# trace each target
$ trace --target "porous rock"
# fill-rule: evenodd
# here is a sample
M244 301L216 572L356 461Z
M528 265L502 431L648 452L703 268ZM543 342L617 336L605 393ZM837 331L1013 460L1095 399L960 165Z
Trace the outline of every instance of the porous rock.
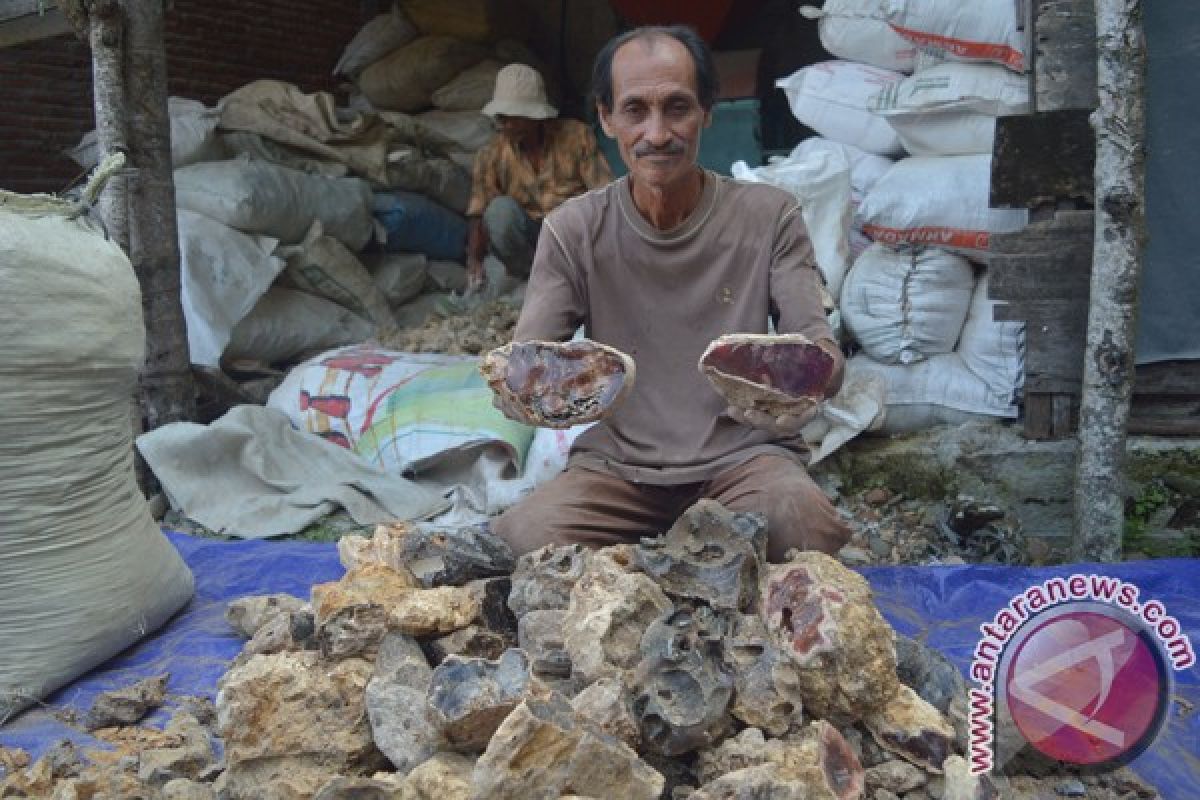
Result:
M367 564L347 573L338 581L313 586L312 593L316 624L319 629L343 609L353 606L374 605L383 609L387 616L386 629L416 636L444 635L467 626L479 618L485 594L471 587L440 587L432 589L419 589L411 573L379 564Z
M618 739L635 750L639 749L641 736L638 722L632 714L630 693L621 680L610 676L598 680L585 688L571 700L572 707L578 716L605 733Z
M462 585L473 580L510 574L514 569L515 558L510 546L490 531L486 523L472 526L452 527L419 524L408 529L406 535L398 538L398 559L417 579L421 586L428 588L451 585Z
M491 800L537 800L584 793L588 796L632 800L659 800L664 786L664 777L648 765L628 746L582 722L558 693L545 692L525 699L503 721L475 766L472 779L472 797Z
M759 728L774 736L782 736L800 722L803 708L803 699L784 655L776 645L760 616L739 614L732 617L732 629L725 640L725 656L732 669L735 682L734 700L730 710L733 716L747 725Z
M646 748L668 756L679 755L715 743L731 728L732 720L728 711L733 694L734 678L722 656L722 644L729 622L704 604L693 607L682 606L658 619L648 627L641 641L641 659L633 679L635 690L632 705Z
M881 707L898 692L893 632L876 608L866 580L831 557L817 552L804 552L788 563L771 567L765 582L762 601L768 630L787 657L807 709L820 718L857 719L869 710Z
M824 720L816 720L796 735L788 738L778 753L777 760L782 774L807 786L808 800L857 800L864 792L864 770L849 744L835 727Z
M908 686L901 686L899 691L884 705L871 711L864 716L863 723L877 743L888 750L931 772L940 773L943 761L954 751L955 731L941 714Z
M244 638L249 639L270 619L279 613L297 611L310 610L307 602L297 597L286 594L273 594L242 597L228 603L225 614L226 620L235 631Z
M684 512L665 535L642 541L636 552L638 566L654 579L669 596L703 601L717 609L751 611L757 599L760 564L764 563L767 537L765 518L758 514L728 511L717 501L702 499Z
M760 411L775 416L804 413L823 397L833 373L834 361L832 355L803 335L795 334L732 334L721 336L710 344L701 357L698 367L717 391L733 406Z
M398 603L389 609L389 628L414 636L444 635L460 629L479 619L483 597L470 587L440 587L432 589L414 591L400 599Z
M217 704L219 734L224 738L227 768L223 776L230 800L257 800L264 797L309 797L334 775L367 774L385 763L373 744L364 707L365 688L373 670L370 661L351 659L330 663L322 662L314 651L255 656L225 674L219 684Z
M496 659L516 643L512 639L502 634L488 630L480 625L473 624L431 641L427 645L431 663L437 665L450 656L473 658Z
M488 353L481 362L480 371L493 390L508 405L524 415L524 422L537 426L564 428L598 420L606 416L624 400L634 385L636 370L633 359L616 349L587 339L562 343L537 341L511 343Z
M358 534L348 534L341 537L337 544L339 559L343 567L349 572L370 564L386 566L401 572L405 571L404 561L402 557L403 543L411 530L411 524L395 522L377 525L369 538Z
M466 752L481 752L503 720L530 690L529 658L520 650L512 648L495 661L450 657L434 670L427 695L430 717L443 738L452 748Z
M517 561L508 601L509 607L519 618L532 611L567 609L572 588L584 572L591 558L593 551L580 545L548 545L521 556Z
M408 774L406 783L413 800L470 800L470 794L474 760L457 753L440 752L418 766Z
M641 637L651 623L672 610L673 605L659 587L647 575L626 571L626 565L617 562L606 549L593 555L582 575L572 588L568 610L564 623L565 646L571 660L573 673L589 683L606 675L617 674L635 667L641 659Z
M184 778L189 779L196 778L213 761L213 751L208 732L193 715L185 711L177 711L165 727L165 733L179 738L180 743L178 747L148 748L139 753L138 778L144 783L156 786L162 786L176 779Z
M105 692L97 696L87 714L85 724L86 730L93 731L103 728L135 724L150 711L159 707L164 701L169 675L163 674L142 680L121 689Z

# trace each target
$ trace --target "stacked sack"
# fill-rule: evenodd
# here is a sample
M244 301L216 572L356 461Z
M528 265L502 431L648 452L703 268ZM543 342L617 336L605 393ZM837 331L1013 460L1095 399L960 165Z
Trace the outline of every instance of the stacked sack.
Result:
M993 304L987 299L986 256L991 235L1020 230L1027 222L1026 212L989 208L991 159L996 117L1029 112L1030 106L1016 6L1011 0L981 0L966 6L954 0L828 0L822 8L803 7L802 14L817 20L822 43L838 60L812 65L778 81L797 119L822 136L802 142L787 159L799 164L836 149L850 168L848 251L853 261L834 295L842 324L863 350L848 361L847 377L874 374L886 382L887 432L907 430L984 415L1015 418L1017 394L1023 378L1023 325L993 320Z

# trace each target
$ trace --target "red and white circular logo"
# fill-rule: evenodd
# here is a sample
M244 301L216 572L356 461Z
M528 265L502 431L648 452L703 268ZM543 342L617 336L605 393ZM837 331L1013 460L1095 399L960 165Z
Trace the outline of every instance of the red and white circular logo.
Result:
M1160 650L1147 632L1116 609L1089 607L1065 606L1035 618L1028 633L1020 636L1004 671L1002 684L1012 721L1026 740L1045 755L1060 761L1081 765L1121 764L1136 756L1155 739L1164 722L1169 702L1169 673Z

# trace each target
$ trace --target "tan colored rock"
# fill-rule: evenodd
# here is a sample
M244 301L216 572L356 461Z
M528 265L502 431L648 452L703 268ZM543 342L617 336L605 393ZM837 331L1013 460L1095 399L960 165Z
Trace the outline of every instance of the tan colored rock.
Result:
M1001 794L989 775L971 775L968 762L961 756L953 754L942 763L945 779L942 800L997 800Z
M730 713L748 726L760 728L772 736L782 736L802 721L803 697L795 683L787 659L768 632L760 616L754 614L734 616L732 630L724 643L725 656L733 668L735 691ZM776 670L781 663L784 668Z
M482 596L470 587L452 587L448 586L414 591L399 599L397 603L389 608L389 629L413 636L425 636L444 635L468 626L478 618L482 609Z
M887 703L899 690L892 630L876 608L866 580L823 553L803 552L787 564L771 566L764 584L763 606L767 627L790 663L779 668L791 668L792 676L779 676L785 684L794 681L808 710L817 718L854 719Z
M533 800L537 798L557 798L586 790L590 796L628 800L659 800L665 784L663 776L643 761L628 746L582 722L562 697L554 692L526 699L504 720L475 766L472 778L472 800Z
M641 739L639 725L630 708L630 695L622 681L615 677L609 676L598 680L581 691L571 702L572 707L578 716L610 735L623 742L634 750L638 750Z
M312 589L312 602L315 618L315 624L319 628L342 609L352 606L377 605L389 611L416 588L417 584L411 573L380 564L373 563L364 565L347 573L338 581L315 585Z
M573 672L588 683L608 675L618 675L637 666L640 659L640 647L642 636L651 623L671 610L674 606L659 587L646 575L627 571L626 566L618 561L606 549L594 554L582 575L571 590L568 612L564 620L564 643L571 660Z
M388 633L389 616L382 606L372 604L345 606L326 619L317 629L315 637L318 650L323 658L330 660L356 657L373 660L378 653L381 642Z
M888 703L864 716L863 723L878 744L889 751L897 754L926 770L936 773L941 773L943 761L954 752L955 732L953 726L933 707L908 686L903 686Z
M336 776L322 787L311 800L415 800L414 795L403 780L393 777L356 777Z
M406 782L414 800L469 800L470 796L474 760L460 754L444 752L437 754L408 773Z
M874 789L884 789L893 793L900 794L925 786L928 781L928 775L923 771L905 760L892 760L867 769L865 775L866 785Z
M344 568L349 572L370 564L386 566L397 571L406 571L402 556L403 548L403 539L411 529L407 523L396 522L377 525L371 537L354 534L344 535L337 544L339 559Z
M277 614L283 612L308 610L308 604L301 598L286 594L272 594L243 597L232 601L226 607L225 618L232 628L244 638L251 639L266 622Z
M306 603L304 609L283 611L275 614L259 627L252 637L243 647L242 654L247 656L310 649L314 646L315 629L313 615Z
M387 764L373 744L365 710L364 692L374 667L367 660L351 659L330 663L321 661L314 651L255 656L226 674L220 681L217 701L218 729L224 740L227 768L224 777L230 800L259 800L263 798L309 798L335 775L358 776L375 771Z
M166 733L178 737L181 743L179 747L145 749L139 755L138 778L149 785L161 786L180 778L196 778L213 760L213 751L208 732L193 715L185 711L178 711L164 728Z
M805 785L797 781L788 780L775 764L763 764L728 773L703 786L697 792L690 794L688 800L773 800L810 800Z
M696 766L697 776L703 785L710 786L721 777L761 766L769 766L778 781L801 786L805 800L858 800L864 791L864 770L849 745L837 730L823 720L811 724L798 734L787 739L766 739L760 730L749 728L715 748L699 753Z
M202 783L185 778L177 778L167 783L162 790L162 800L215 800L216 794L212 787L207 784Z

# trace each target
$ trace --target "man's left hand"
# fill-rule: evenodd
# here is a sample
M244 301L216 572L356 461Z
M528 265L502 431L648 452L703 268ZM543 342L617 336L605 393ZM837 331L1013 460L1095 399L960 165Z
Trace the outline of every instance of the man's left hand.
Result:
M815 401L810 404L797 404L794 411L778 415L772 415L758 410L729 406L726 413L738 423L768 431L780 439L798 435L803 428L816 417L820 409L820 404Z

